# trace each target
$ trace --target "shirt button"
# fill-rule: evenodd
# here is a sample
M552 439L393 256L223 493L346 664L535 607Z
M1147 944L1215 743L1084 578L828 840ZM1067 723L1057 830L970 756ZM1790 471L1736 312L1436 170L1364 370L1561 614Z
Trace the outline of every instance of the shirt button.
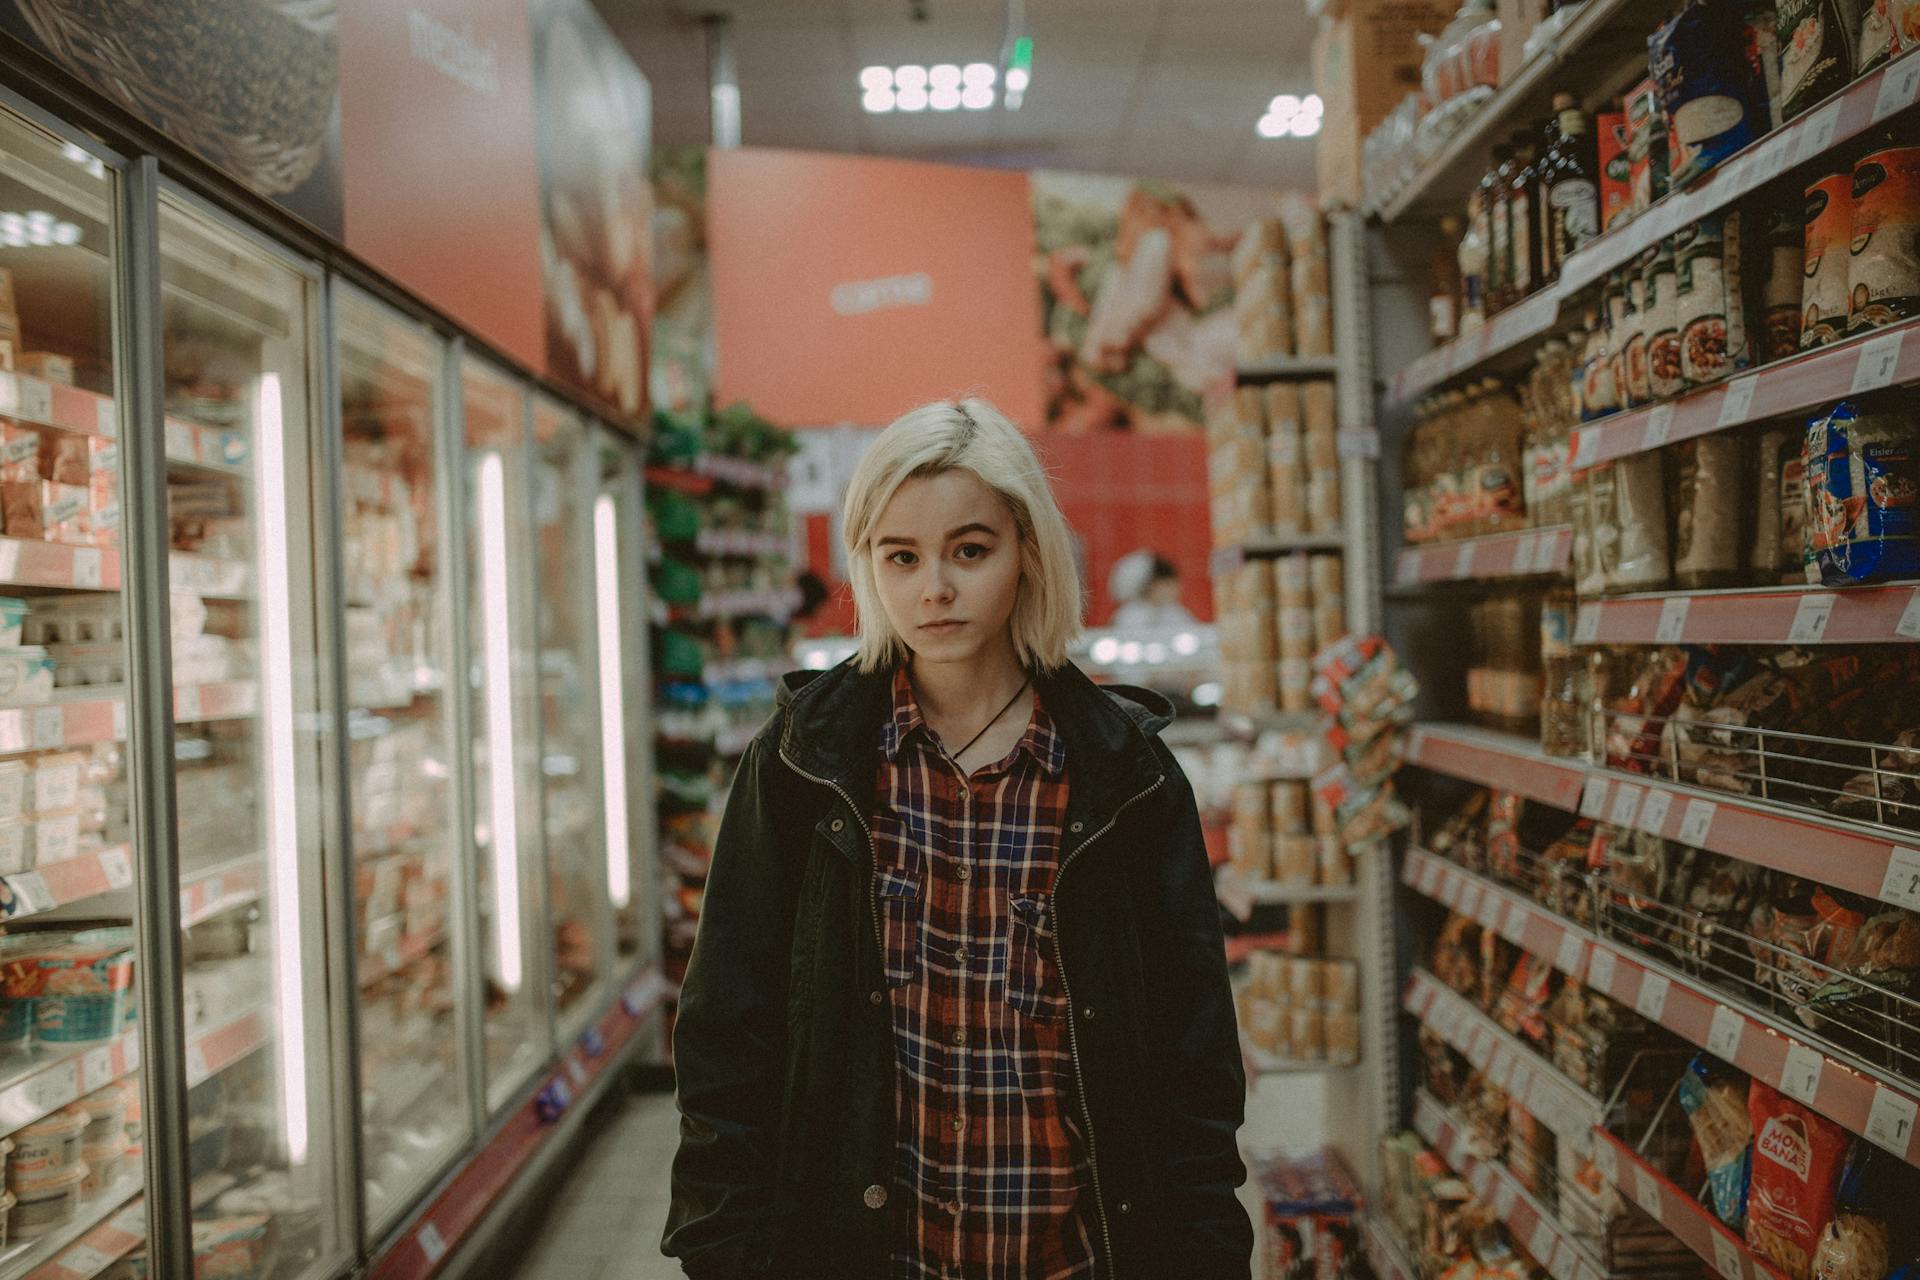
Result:
M957 1216L962 1212L962 1204L957 1200L948 1203L946 1207L948 1213L952 1215Z
M866 1206L871 1209L879 1209L884 1207L888 1200L888 1192L886 1188L878 1184L873 1184L864 1191L863 1200Z
M870 992L869 999L871 1004L877 1006L881 1005L885 999L881 991L875 990Z
M956 1046L964 1046L966 1039L966 1033L964 1029L956 1029L952 1034L952 1043Z
M967 952L965 947L957 947L955 953L955 958L958 963L964 964L967 959Z
M951 1127L954 1132L960 1132L964 1130L965 1126L964 1118L956 1117L951 1120Z
M958 880L965 881L970 878L970 868L965 866L961 866L956 869L955 875Z

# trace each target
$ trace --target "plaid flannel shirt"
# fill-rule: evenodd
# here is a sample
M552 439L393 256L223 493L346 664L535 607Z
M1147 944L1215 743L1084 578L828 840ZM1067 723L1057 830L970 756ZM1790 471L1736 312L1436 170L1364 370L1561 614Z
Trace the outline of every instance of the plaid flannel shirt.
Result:
M1052 899L1068 791L1063 744L1038 699L1024 736L1004 758L966 777L926 726L904 667L893 676L893 713L882 725L874 836L886 971L896 1050L897 1186L891 1280L1063 1280L1094 1275L1090 1168L1078 1120L1066 1104L1073 1068L1065 1024L1066 998L1053 947Z

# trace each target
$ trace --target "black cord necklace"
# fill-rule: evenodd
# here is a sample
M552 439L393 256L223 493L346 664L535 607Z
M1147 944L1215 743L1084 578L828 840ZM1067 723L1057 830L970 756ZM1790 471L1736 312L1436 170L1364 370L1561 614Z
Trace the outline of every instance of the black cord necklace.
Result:
M953 752L951 758L956 762L1006 713L1026 690L1031 680L1030 675L1016 691L1014 695L978 733L957 751Z

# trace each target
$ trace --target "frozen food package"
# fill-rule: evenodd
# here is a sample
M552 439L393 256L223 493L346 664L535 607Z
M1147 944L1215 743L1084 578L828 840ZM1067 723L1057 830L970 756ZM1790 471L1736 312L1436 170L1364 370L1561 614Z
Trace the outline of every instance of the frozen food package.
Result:
M1310 430L1303 435L1305 461L1310 475L1336 473L1338 466L1338 448L1336 435L1332 431Z
M1908 410L1863 415L1849 400L1809 422L1805 447L1809 539L1822 580L1830 586L1920 574L1920 531L1915 528L1915 504L1920 495L1920 433Z
M1802 350L1837 341L1846 331L1850 293L1850 240L1852 232L1852 170L1844 168L1821 177L1806 190L1803 229L1803 273L1800 342Z
M1691 183L1765 132L1766 122L1753 119L1753 73L1744 53L1739 4L1732 0L1704 0L1687 6L1649 38L1649 64L1669 133L1669 186L1676 191Z
M1892 324L1920 315L1920 146L1889 146L1875 149L1860 159L1853 171L1850 220L1848 332L1859 332Z
M33 427L9 421L0 422L0 481L33 483L42 478L40 464L43 434Z
M1746 1089L1739 1073L1703 1055L1695 1057L1683 1071L1678 1088L1678 1099L1702 1153L1713 1211L1724 1224L1736 1231L1744 1230L1750 1169L1751 1133Z
M1267 470L1272 530L1281 534L1297 534L1305 531L1308 519L1306 484L1307 471L1304 465L1302 436L1299 431L1289 426L1272 428L1267 437Z
M1850 83L1856 73L1857 43L1861 30L1860 0L1776 0L1776 32L1781 55L1781 118L1789 120Z
M1619 552L1607 571L1607 586L1614 591L1657 590L1667 585L1671 576L1664 469L1660 453L1656 451L1632 454L1616 460L1612 467Z
M1749 1085L1749 1121L1754 1137L1745 1234L1749 1246L1793 1280L1810 1280L1813 1255L1825 1225L1832 1216L1837 1185L1850 1140L1846 1130L1755 1078Z
M1693 590L1737 585L1742 577L1743 513L1747 505L1749 473L1746 438L1736 433L1718 432L1685 440L1672 448L1676 461L1673 580L1680 589Z
M1265 423L1268 430L1285 427L1298 431L1302 429L1302 409L1300 392L1297 383L1283 380L1269 384L1263 391L1256 388L1243 388L1241 393L1261 396Z

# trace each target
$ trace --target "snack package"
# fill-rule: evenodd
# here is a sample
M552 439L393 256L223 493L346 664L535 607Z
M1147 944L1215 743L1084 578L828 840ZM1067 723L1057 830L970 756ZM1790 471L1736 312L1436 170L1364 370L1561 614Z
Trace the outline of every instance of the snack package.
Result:
M1857 58L1856 45L1862 28L1858 0L1776 0L1776 32L1781 55L1781 118L1789 120L1850 83L1855 74Z
M1734 1231L1743 1231L1746 1221L1752 1135L1745 1088L1738 1075L1713 1058L1697 1055L1684 1070L1678 1088L1678 1098L1702 1153L1714 1213Z
M1805 446L1808 521L1814 558L1822 580L1829 585L1843 585L1890 577L1909 577L1920 571L1920 531L1915 528L1915 506L1920 497L1920 433L1911 419L1899 413L1862 414L1851 402L1843 401L1826 414L1810 421Z
M1669 184L1674 189L1685 187L1765 132L1768 121L1754 119L1752 69L1746 58L1739 5L1733 0L1705 0L1690 4L1649 38L1649 63L1669 133Z
M1855 1139L1836 1194L1836 1212L1821 1234L1812 1262L1813 1280L1876 1280L1887 1275L1893 1252L1891 1222L1909 1217L1912 1209L1901 1194L1901 1175L1890 1167L1890 1158L1866 1141Z
M1852 169L1844 168L1823 175L1806 189L1803 228L1803 277L1801 297L1800 347L1805 349L1837 341L1846 331L1850 291L1850 240L1852 233Z
M1689 590L1738 585L1742 572L1743 520L1750 471L1746 437L1737 433L1719 432L1683 441L1672 450L1677 460L1674 547L1674 574L1677 587Z
M1811 1280L1813 1256L1826 1225L1832 1218L1839 1179L1850 1141L1846 1130L1755 1078L1749 1083L1749 1121L1754 1137L1745 1237L1749 1246L1793 1280Z
M1920 315L1920 146L1889 146L1873 150L1856 163L1852 177L1848 277L1850 285L1847 328L1850 334L1892 324Z
M1752 278L1750 285L1758 326L1753 342L1755 361L1763 364L1792 354L1800 349L1801 308L1805 254L1804 207L1803 200L1770 200L1760 214L1761 240L1747 260Z
M1632 178L1627 117L1623 110L1598 113L1594 118L1594 130L1597 143L1597 161L1600 175L1599 192L1601 225L1604 231L1632 217Z
M1625 98L1631 210L1635 213L1642 212L1668 192L1669 147L1666 120L1660 106L1659 87L1651 76L1630 89Z

